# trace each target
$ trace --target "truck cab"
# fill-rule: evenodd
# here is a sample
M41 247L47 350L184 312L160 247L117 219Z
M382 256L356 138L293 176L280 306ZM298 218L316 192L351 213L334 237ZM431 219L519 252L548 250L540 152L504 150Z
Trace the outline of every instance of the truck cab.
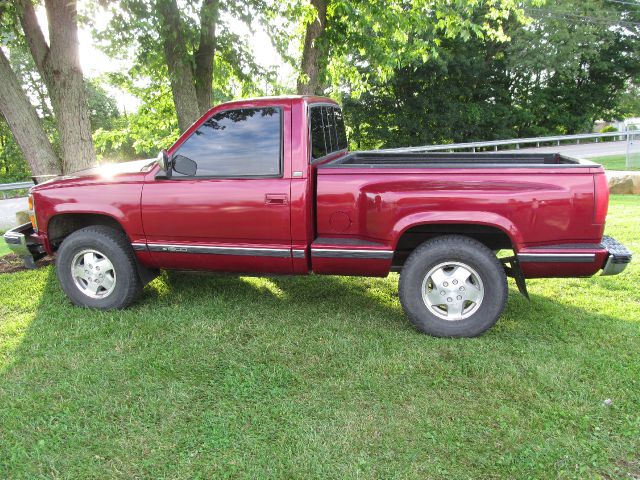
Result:
M141 207L148 261L163 268L196 269L265 273L306 273L309 269L308 247L313 238L313 202L314 186L312 170L316 161L323 162L345 154L347 150L345 129L341 111L335 102L319 97L285 97L232 102L214 108L183 135L167 152L174 167L166 171L154 167L146 176L141 198ZM180 172L180 166L187 161L193 171ZM311 134L316 140L313 146L309 143Z

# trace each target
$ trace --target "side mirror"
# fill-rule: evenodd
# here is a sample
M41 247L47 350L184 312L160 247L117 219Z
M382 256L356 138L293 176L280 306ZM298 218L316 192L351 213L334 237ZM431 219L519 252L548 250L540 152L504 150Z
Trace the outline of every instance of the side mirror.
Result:
M157 163L163 171L168 173L170 172L169 159L168 152L164 149L159 152L159 153L157 157Z
M197 163L191 159L187 157L180 155L176 155L173 160L173 169L177 172L183 175L188 176L194 176L197 171Z

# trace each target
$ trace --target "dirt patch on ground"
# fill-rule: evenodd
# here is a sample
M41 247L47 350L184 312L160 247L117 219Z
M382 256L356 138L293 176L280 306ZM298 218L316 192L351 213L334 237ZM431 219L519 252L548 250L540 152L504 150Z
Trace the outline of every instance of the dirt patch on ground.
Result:
M27 270L25 266L22 258L14 254L8 254L0 257L0 273L14 273L20 271ZM36 262L37 267L43 267L51 264L55 261L52 257L46 256Z
M634 480L640 479L640 460L633 461L621 460L616 463L621 467L628 477Z

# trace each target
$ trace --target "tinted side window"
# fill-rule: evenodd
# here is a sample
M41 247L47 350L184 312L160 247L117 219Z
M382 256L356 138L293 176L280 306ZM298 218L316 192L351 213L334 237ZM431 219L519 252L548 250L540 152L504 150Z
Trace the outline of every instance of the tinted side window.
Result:
M338 151L342 148L339 146L338 137L337 126L336 115L336 111L339 109L336 107L332 107L329 111L330 118L332 119L332 130L331 130L333 137L333 141L334 151Z
M347 140L342 112L339 107L327 106L317 106L310 109L310 122L311 136L312 158L316 159L339 150L347 148Z
M337 135L338 149L341 150L347 148L347 139L344 121L342 112L340 108L335 108L334 110L335 120Z
M225 177L248 176L273 176L281 174L281 113L279 108L267 107L230 110L215 114L205 122L180 146L174 155L182 155L196 162L197 166L196 176L216 176ZM175 171L174 176L182 176Z
M315 107L311 108L310 119L311 138L312 156L314 158L320 158L324 156L328 153L324 138L324 126L321 108Z
M324 123L324 127L325 142L327 146L327 153L333 153L337 148L334 136L335 127L334 127L332 107L322 107L323 119Z

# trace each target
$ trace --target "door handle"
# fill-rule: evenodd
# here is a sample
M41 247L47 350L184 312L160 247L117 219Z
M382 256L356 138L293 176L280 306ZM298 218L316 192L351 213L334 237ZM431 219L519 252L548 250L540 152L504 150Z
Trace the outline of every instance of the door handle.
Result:
M265 204L268 205L286 205L288 200L288 198L286 194L266 194L265 197Z

